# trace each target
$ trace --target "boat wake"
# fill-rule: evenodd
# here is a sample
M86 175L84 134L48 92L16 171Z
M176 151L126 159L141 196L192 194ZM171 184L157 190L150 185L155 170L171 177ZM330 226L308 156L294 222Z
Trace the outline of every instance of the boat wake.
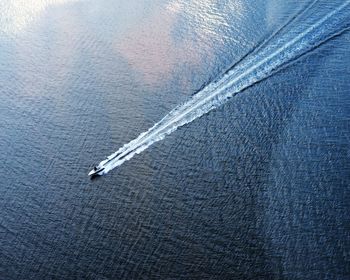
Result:
M314 1L298 15L294 17L268 38L262 42L228 70L218 79L208 84L185 103L176 107L157 123L147 131L141 134L135 139L126 144L117 151L109 156L97 166L101 171L99 175L104 174L140 153L154 143L163 139L178 128L189 123L205 114L223 104L230 98L257 83L267 78L295 61L300 57L310 52L325 42L337 36L350 28L350 9L349 11L350 0L349 0L334 8L320 19L313 19L305 14L318 1ZM292 23L299 19L294 27Z

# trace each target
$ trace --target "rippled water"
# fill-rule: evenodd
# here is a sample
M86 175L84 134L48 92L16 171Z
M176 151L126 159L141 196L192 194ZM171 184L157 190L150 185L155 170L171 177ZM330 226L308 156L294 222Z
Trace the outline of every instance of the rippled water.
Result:
M350 91L348 82L350 72L349 31L342 33L267 79L243 91L221 107L182 127L166 138L103 177L91 182L86 175L94 164L156 123L177 105L187 100L202 87L215 79L277 30L288 23L285 32L308 22L298 21L297 16L311 4L309 21L320 18L346 1L223 1L132 1L14 0L0 2L0 160L1 164L0 203L0 279L68 278L109 279L153 278L196 279L216 278L235 279L259 278L344 279L349 273L350 151Z

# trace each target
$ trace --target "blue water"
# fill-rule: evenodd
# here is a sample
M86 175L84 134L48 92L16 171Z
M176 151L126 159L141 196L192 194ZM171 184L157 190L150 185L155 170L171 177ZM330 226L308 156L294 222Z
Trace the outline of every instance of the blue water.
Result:
M32 4L15 0L0 3L0 160L0 279L139 279L272 279L346 279L349 274L350 145L349 30L350 8L343 9L335 28L323 27L331 35L329 40L299 56L277 72L237 94L219 107L196 118L107 174L93 181L88 180L87 173L95 164L157 123L179 104L185 103L203 87L219 79L246 55L258 53L259 46L272 47L289 38L287 34L298 34L347 1L245 1L102 1L42 0Z
M350 30L350 17L347 11L350 5L350 1L345 2L339 6L332 9L320 18L312 19L313 8L316 1L314 1L298 14L288 21L270 36L259 43L252 51L250 51L224 73L215 80L209 83L197 92L186 102L178 106L166 115L162 120L157 123L147 131L141 134L135 139L126 144L117 151L98 164L88 175L96 173L102 175L117 167L154 144L184 125L188 124L211 111L226 103L230 98L261 81L271 76L285 67L285 65L290 65L301 56L305 55L322 44ZM290 28L293 22L298 22L297 26L291 27L291 31L285 31L286 27Z

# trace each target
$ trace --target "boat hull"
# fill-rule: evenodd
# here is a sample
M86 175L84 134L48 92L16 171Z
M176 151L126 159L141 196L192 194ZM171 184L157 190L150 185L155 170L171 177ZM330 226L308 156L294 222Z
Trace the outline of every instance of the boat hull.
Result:
M103 174L104 168L100 168L102 169L94 170L94 169L89 172L88 177L89 175L91 179L96 178L98 176L104 175Z

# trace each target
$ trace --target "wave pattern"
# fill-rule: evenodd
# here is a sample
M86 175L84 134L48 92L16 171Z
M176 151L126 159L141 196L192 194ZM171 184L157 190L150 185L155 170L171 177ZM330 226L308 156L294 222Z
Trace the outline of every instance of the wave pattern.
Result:
M300 57L310 52L325 42L342 33L350 28L350 15L349 10L350 0L348 0L331 11L320 19L304 23L281 34L289 25L313 6L317 1L312 2L298 15L293 18L241 59L239 62L234 64L221 78L210 83L203 88L184 104L178 106L171 111L161 120L147 131L141 134L135 139L126 144L117 151L109 156L97 166L104 168L103 173L106 173L145 150L154 143L163 139L178 128L189 123L225 103L228 99L241 92L247 88L265 79L292 63Z

